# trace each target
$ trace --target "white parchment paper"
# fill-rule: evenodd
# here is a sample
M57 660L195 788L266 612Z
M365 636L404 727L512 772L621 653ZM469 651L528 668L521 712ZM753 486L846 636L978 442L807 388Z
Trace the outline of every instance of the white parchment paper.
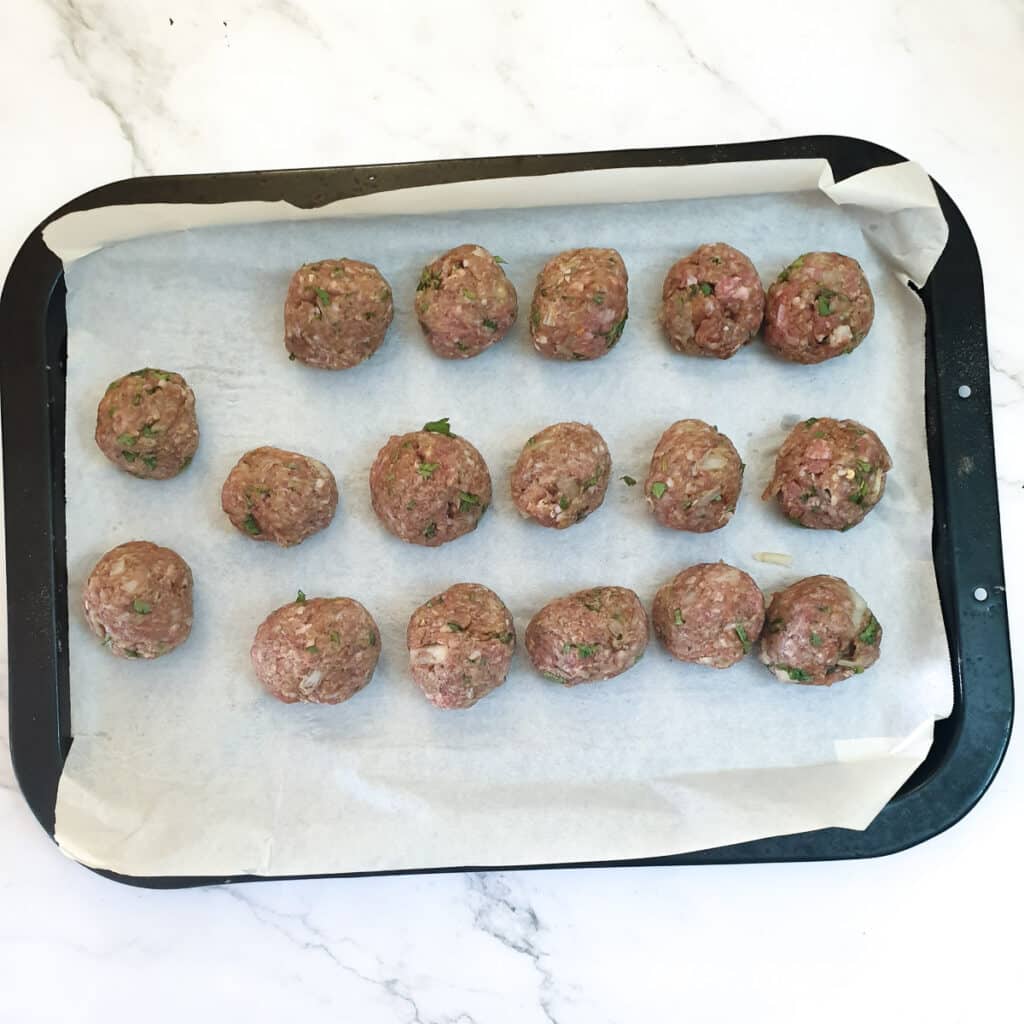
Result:
M278 204L90 211L50 225L46 237L68 268L67 503L73 744L59 788L56 835L63 850L85 863L131 874L273 874L595 860L659 855L829 826L864 828L928 752L934 721L950 712L952 686L930 555L931 499L923 419L924 313L905 280L924 281L945 241L945 226L926 175L908 163L833 184L827 163L811 160L705 168L626 169L387 192L309 212ZM534 675L520 647L507 684L468 712L438 712L409 680L404 636L409 613L424 600L460 579L492 586L513 610L520 637L531 614L556 595L603 582L633 587L648 606L658 586L686 565L720 557L752 573L767 592L819 571L843 576L862 592L885 628L882 659L871 671L830 689L780 685L753 658L726 672L678 664L652 643L641 664L616 680L567 690ZM667 347L655 322L664 272L678 256L712 239L727 241L749 254L767 281L801 251L836 248L861 260L876 292L877 314L872 333L856 353L813 368L784 364L757 342L726 362L681 357ZM495 502L475 533L435 550L405 546L378 526L368 503L368 468L385 438L443 415L484 454L494 478ZM255 626L301 587L309 595L351 595L366 604L382 629L382 658L370 687L338 707L282 706L262 693L248 663ZM799 530L759 499L779 443L795 421L813 415L854 416L877 430L894 456L886 497L863 525L845 535ZM152 663L115 660L87 632L77 603L85 577L104 550L139 537L171 546L191 564L196 580L196 625L186 646ZM373 261L393 285L397 315L384 347L360 369L329 374L289 362L281 341L283 297L291 271L302 262L343 255ZM537 358L527 342L526 315L536 272L554 251L581 245L616 246L629 266L631 316L619 346L597 363L556 364ZM181 371L196 390L202 441L192 468L173 482L146 483L114 471L92 442L96 405L108 381L143 364ZM438 251L475 240L503 256L521 298L521 321L505 341L477 359L451 364L431 355L411 310L419 271ZM749 466L736 517L722 532L692 536L659 528L623 474L642 480L653 446L668 423L691 415L716 424L731 437ZM334 525L294 550L253 543L233 529L219 508L219 485L242 452L261 443L302 450L332 466L343 495ZM604 507L579 527L556 533L519 520L508 495L508 471L527 436L564 418L594 422L610 444L615 472ZM763 550L791 554L788 568L756 561Z

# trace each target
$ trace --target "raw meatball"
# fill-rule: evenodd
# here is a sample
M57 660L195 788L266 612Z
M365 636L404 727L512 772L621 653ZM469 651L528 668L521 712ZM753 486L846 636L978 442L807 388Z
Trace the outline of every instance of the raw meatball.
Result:
M713 356L726 360L753 339L763 320L765 301L764 291L756 269L744 254L724 243L715 243L702 246L673 265L664 280L661 322L673 347L684 354Z
M648 503L660 523L673 529L700 533L716 530L726 525L735 511L742 484L744 465L730 439L702 420L688 419L675 422L664 432L655 449L644 488Z
M821 362L835 356L852 352L868 333L874 317L874 298L859 262L845 255L829 252L813 252L802 255L781 272L768 291L764 339L780 356L795 362L809 364Z
M395 535L406 542L429 546L438 546L474 530L491 501L492 493L491 477L483 458L473 445L450 432L448 418L424 425L423 430L391 437L377 455L370 472L370 491L373 508L381 522Z
M681 572L658 591L653 604L652 616L655 633L668 651L677 659L718 668L726 668L741 660L760 636L765 616L764 599L756 583L748 574L723 562L695 565Z
M768 606L760 654L761 660L780 681L819 685L830 685L868 669L879 658L882 629L861 596L843 580L828 574L803 579L774 595Z
M297 600L272 612L258 628L250 653L257 676L269 693L285 703L304 702L334 704L348 700L370 681L378 661L380 649L379 631L374 620L360 603L350 598L307 598L300 591Z
M106 553L94 567L86 583L83 596L84 613L89 627L112 653L120 657L153 659L169 652L189 638L193 620L193 576L187 563L173 550L145 541L133 541L118 546Z
M504 682L510 669L516 639L512 616L500 598L487 587L472 583L460 583L432 598L413 613L408 626L407 642L413 679L430 702L440 709L461 709L470 707Z
M308 456L272 447L260 447L246 453L230 472L222 488L221 497L222 508L236 528L259 541L271 541L283 547L294 546L331 523L337 507L338 493L335 478L326 465Z
M815 529L845 530L857 525L878 502L884 493L887 471L893 466L888 452L876 434L857 421L826 418L809 418L797 425L783 443L776 458L774 477L762 495L764 501L777 496L784 513L792 520L803 526Z
M611 469L611 457L605 441L592 426L576 422L565 422L549 426L528 439L514 467L511 478L512 499L520 513L544 526L564 529L582 520L601 505L605 496Z
M466 244L450 250L425 267L418 284L415 302L416 313L430 345L437 354L448 359L468 358L479 354L503 337L515 321L518 307L516 291L499 264L500 260L481 246Z
M550 602L531 619L525 634L525 645L533 665L545 677L568 686L597 681L617 676L633 666L642 656L648 643L648 618L637 595L631 590L615 586L603 586L580 591Z
M563 252L550 260L538 276L530 313L530 330L534 348L545 357L564 360L590 360L605 355L620 338L628 315L628 275L621 257L615 249L586 248Z
M96 443L107 458L120 468L138 477L150 479L166 479L176 475L189 465L198 446L199 434L195 411L195 395L180 374L144 367L110 383L98 406L95 436Z
M284 343L291 357L314 367L334 370L351 368L368 358L380 347L393 317L392 291L389 285L373 265L352 259L326 260L304 265L297 270L290 281L285 303L284 322Z

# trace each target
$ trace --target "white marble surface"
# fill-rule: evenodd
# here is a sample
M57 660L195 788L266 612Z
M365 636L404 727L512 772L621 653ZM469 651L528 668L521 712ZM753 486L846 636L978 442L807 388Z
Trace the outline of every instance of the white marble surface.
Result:
M830 131L874 139L922 162L956 199L975 232L985 269L1004 538L1013 632L1019 636L1023 546L1014 529L1024 511L1024 356L1017 323L1021 202L1024 11L1016 0L768 4L735 0L728 7L656 0L354 4L307 0L8 0L0 5L1 268L34 225L53 208L82 190L129 175L727 141ZM120 888L67 861L43 835L20 798L5 758L0 773L0 1021L161 1021L246 1018L434 1024L783 1020L1002 1020L1018 1000L1019 945L1011 929L1024 910L1019 848L1024 759L1014 747L984 801L959 826L913 851L872 863L531 873L289 883L165 893Z

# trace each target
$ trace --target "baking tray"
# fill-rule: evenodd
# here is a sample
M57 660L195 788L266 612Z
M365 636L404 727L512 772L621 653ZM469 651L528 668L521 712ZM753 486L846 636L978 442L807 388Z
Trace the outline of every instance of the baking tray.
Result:
M898 163L906 158L874 143L838 135L709 146L507 157L279 171L138 178L112 183L80 196L51 214L27 239L13 262L0 297L0 399L2 411L7 573L10 744L16 778L33 813L52 839L58 781L71 744L64 476L64 431L67 340L63 267L42 241L43 226L71 211L146 203L203 203L283 200L306 209L349 197L421 185L607 168L691 165L794 158L827 158L837 181L873 167ZM930 754L866 830L827 829L672 856L616 861L516 866L515 871L534 868L746 863L875 857L905 849L940 833L964 816L982 796L998 769L1008 743L1013 713L1012 679L997 497L982 276L978 253L966 221L944 190L934 183L949 229L949 242L920 294L926 311L925 403L928 450L934 497L933 557L950 652L954 699L951 717L937 724ZM160 888L258 880L264 876L135 877L99 870L99 874L129 884ZM388 874L481 870L469 864ZM969 478L957 471L964 457L974 462Z

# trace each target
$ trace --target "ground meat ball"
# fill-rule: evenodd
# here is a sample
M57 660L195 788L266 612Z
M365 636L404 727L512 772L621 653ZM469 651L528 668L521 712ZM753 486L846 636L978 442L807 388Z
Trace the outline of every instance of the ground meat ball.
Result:
M715 428L695 418L675 422L664 432L655 449L644 488L648 503L660 523L674 529L695 532L709 532L725 526L735 511L741 488L744 466L732 442Z
M389 285L373 265L356 260L340 259L307 264L297 269L290 282L285 303L284 324L284 343L291 357L314 367L334 370L351 368L368 358L380 347L393 317L392 291Z
M778 354L791 361L808 364L818 363L838 355L850 353L858 346L870 329L874 314L874 299L863 270L856 260L838 253L813 252L802 255L783 270L768 290L764 339Z
M888 452L876 434L856 421L827 418L810 418L797 425L783 443L776 458L774 477L762 495L764 501L777 496L784 513L792 520L803 526L815 529L845 530L857 525L878 502L884 493L886 474L892 465Z
M764 313L765 295L757 270L744 254L724 243L715 243L702 246L673 265L664 280L661 322L673 347L684 354L712 356L726 360L749 342L760 327Z
M189 465L198 446L199 434L195 411L195 395L180 374L145 367L113 381L108 387L98 406L95 439L101 451L118 467L138 477L150 479L166 479L176 475Z
M404 541L427 546L438 546L472 531L491 502L492 488L490 475L482 456L468 441L450 433L446 418L426 425L423 430L391 437L377 455L370 472L370 489L372 505L379 519L391 532Z
M516 639L512 616L500 598L487 587L472 583L460 583L432 598L413 613L408 626L407 642L413 679L430 702L440 709L462 709L470 707L504 682L510 669Z
M370 681L378 661L380 649L379 631L373 618L359 602L349 598L307 598L300 592L297 600L272 612L258 628L250 653L254 668L260 681L270 694L285 703L302 702L336 704L348 700Z
M133 541L118 546L106 553L94 567L86 583L83 596L84 613L89 627L112 653L120 657L153 659L169 652L184 642L190 634L193 618L193 578L189 566L175 551L145 541Z
M615 249L586 248L563 252L549 261L538 276L530 313L530 331L535 349L546 357L564 360L591 360L607 354L620 338L628 315L628 275L621 257Z
M817 685L830 685L868 669L879 658L882 629L861 596L843 580L832 576L821 575L803 579L773 596L767 610L760 654L761 660L780 681Z
M450 250L425 267L418 284L415 302L416 313L430 345L437 354L448 359L468 358L479 354L503 337L515 321L518 307L516 291L499 264L499 260L481 246L466 244Z
M512 499L520 513L544 526L564 529L582 520L601 505L604 499L611 470L611 457L604 439L592 426L576 422L565 422L549 426L528 439L514 467L511 478Z
M653 604L652 616L655 633L668 651L677 659L718 668L726 668L741 660L760 636L765 616L764 599L756 583L748 574L723 562L695 565L681 572L658 591Z
M637 595L628 588L605 586L580 591L552 601L532 617L525 634L525 645L533 665L545 677L568 686L611 678L629 670L642 656L648 643L648 618Z
M221 499L222 508L237 529L258 541L272 541L283 547L294 546L331 523L337 507L338 493L335 478L326 465L308 456L272 447L260 447L246 453L230 472L222 488Z

